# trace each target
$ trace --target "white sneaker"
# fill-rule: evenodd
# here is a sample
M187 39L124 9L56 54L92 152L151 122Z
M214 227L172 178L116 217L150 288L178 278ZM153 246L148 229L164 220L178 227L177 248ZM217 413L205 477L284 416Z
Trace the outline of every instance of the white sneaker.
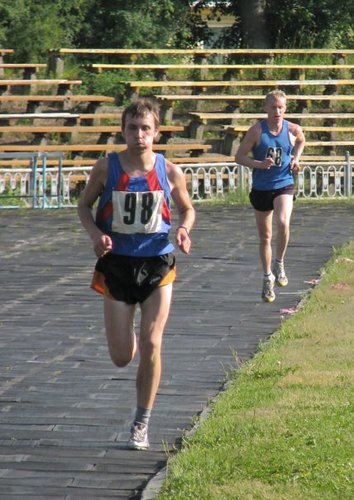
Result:
M146 424L140 423L133 423L131 430L131 434L127 446L130 449L141 450L145 450L149 448L148 433L147 435L148 427Z
M264 278L263 283L262 293L262 297L263 301L270 303L274 301L275 299L274 287L275 279L274 275L272 275L268 278Z
M275 282L277 286L283 287L287 286L288 282L288 279L285 273L284 265L283 263L275 262L273 268L273 272L275 276Z

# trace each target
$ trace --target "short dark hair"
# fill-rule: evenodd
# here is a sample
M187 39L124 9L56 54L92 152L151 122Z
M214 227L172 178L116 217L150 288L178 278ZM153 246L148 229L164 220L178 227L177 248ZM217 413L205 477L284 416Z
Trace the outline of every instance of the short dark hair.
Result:
M123 131L125 127L127 114L135 117L144 117L148 114L152 114L154 118L155 125L158 130L160 122L159 111L159 106L155 102L150 99L146 98L137 98L129 105L125 108L122 114L122 120L121 118L122 126Z

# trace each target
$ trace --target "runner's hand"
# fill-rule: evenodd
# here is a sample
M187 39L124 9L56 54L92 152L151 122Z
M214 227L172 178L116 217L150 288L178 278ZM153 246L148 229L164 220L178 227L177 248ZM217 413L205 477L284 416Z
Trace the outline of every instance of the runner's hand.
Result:
M299 171L300 167L299 163L298 161L293 159L291 163L290 169L293 173L297 173Z
M183 253L187 254L190 252L191 246L191 239L189 233L189 231L183 226L179 226L176 230L176 243L180 249Z
M101 257L112 250L112 241L110 237L107 235L103 234L95 241L94 242L94 250L97 257Z
M274 159L271 157L267 157L261 162L262 166L261 168L267 170L269 170L274 164Z

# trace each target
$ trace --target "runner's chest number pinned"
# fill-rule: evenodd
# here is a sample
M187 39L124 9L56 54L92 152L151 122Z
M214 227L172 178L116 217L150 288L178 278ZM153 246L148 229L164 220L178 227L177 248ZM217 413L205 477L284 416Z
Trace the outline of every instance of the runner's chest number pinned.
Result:
M274 166L280 167L282 162L282 148L280 147L268 147L266 155L266 158L272 158L274 162Z
M162 212L164 200L164 191L159 191L136 192L118 191L113 191L112 195L113 213L112 230L116 232L127 234L142 233L146 234L158 232L161 228L162 218Z

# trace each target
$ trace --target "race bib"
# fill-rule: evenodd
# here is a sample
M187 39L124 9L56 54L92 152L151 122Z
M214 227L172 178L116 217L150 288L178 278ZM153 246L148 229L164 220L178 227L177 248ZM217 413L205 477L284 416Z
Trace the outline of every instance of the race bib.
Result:
M266 155L266 158L272 158L274 161L274 166L280 167L282 162L282 148L280 147L268 147Z
M145 234L155 233L160 231L162 222L162 212L164 200L164 191L159 191L136 192L116 191L112 191L112 197L113 211L112 230L119 233L128 234L142 233Z

